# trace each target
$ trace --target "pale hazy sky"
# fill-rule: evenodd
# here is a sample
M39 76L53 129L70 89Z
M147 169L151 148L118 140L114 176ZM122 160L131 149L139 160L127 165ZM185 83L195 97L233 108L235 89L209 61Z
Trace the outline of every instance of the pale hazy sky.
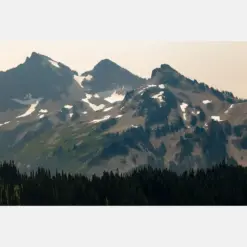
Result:
M238 96L247 98L247 74L246 70L247 64L247 42L179 42L179 43L160 41L99 41L27 41L19 41L0 41L0 70L5 70L14 67L23 62L28 55L33 51L46 55L56 60L65 64L81 73L92 68L98 62L102 59L108 58L114 61L123 67L138 75L145 77L150 77L152 70L164 63L167 63L186 76L216 87L222 89L231 91Z

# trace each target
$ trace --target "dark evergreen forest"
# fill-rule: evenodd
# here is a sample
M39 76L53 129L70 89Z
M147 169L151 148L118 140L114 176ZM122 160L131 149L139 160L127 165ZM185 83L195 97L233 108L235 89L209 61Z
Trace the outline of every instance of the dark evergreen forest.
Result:
M186 172L181 175L175 173L167 170L154 169L150 167L141 168L127 174L122 175L117 173L106 172L100 177L93 176L90 178L79 174L77 175L66 174L62 172L51 175L50 171L40 168L36 171L29 174L23 174L18 171L13 161L8 162L3 162L0 166L0 205L90 205L94 206L105 205L137 205L141 206L150 205L247 205L247 168L223 163L207 170L202 170Z

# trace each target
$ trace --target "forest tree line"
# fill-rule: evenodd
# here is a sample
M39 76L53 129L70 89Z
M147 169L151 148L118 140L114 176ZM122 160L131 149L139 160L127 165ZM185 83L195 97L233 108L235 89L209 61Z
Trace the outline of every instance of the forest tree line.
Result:
M224 162L220 165L207 170L190 171L179 175L171 171L144 167L133 171L127 174L122 174L110 172L105 172L102 177L93 176L89 178L80 174L73 175L63 173L63 172L52 175L49 170L41 168L28 174L19 172L13 161L0 164L0 204L3 205L96 205L138 205L142 206L149 205L247 205L247 168L225 164Z

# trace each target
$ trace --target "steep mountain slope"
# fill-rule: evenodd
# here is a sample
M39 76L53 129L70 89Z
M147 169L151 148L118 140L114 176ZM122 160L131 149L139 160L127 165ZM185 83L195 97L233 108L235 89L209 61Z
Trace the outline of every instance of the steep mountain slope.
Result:
M30 94L25 100L31 104L32 117L23 116L15 119L15 124L6 122L0 123L0 157L15 159L23 172L34 169L39 165L49 168L53 171L62 170L69 172L81 172L87 174L100 174L105 170L118 170L122 172L128 172L134 168L149 165L162 168L166 167L179 173L189 169L207 168L224 159L236 160L242 165L247 165L247 103L237 98L230 92L221 92L202 83L188 79L168 65L164 65L154 70L149 80L140 79L109 60L103 60L91 71L80 76L65 66L58 63L63 72L57 72L57 66L51 70L46 68L53 78L58 74L63 78L59 90L54 79L47 79L53 86L45 84L47 89L40 93L27 86L25 93L29 91L36 97L33 103ZM34 54L35 59L47 61L47 57ZM38 97L47 99L44 104L37 102ZM76 88L78 96L71 93L71 87ZM67 95L66 100L60 100L61 95ZM21 94L15 102L20 103ZM51 86L51 92L45 93Z

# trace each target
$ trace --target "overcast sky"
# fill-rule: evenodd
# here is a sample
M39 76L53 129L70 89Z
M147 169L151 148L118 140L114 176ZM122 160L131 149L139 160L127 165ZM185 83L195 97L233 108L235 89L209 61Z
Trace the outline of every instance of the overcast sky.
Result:
M0 41L0 70L5 70L14 67L23 62L28 55L33 51L46 55L56 60L65 64L81 73L92 68L98 62L102 59L108 58L114 61L123 67L140 76L146 77L150 77L152 70L165 62L170 65L186 76L216 87L222 89L230 90L238 96L247 98L247 74L246 70L247 64L247 42L210 42L188 42L172 43L160 41L99 41L58 41L19 41Z

